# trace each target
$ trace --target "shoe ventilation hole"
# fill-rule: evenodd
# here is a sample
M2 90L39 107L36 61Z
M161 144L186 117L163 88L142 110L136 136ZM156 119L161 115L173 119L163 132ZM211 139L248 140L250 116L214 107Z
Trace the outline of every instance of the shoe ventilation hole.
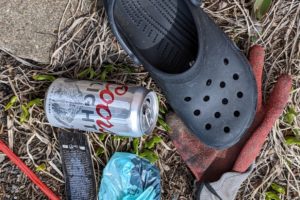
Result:
M235 111L234 114L235 117L239 117L240 116L240 112L239 111Z
M242 98L243 96L243 92L238 92L237 95L238 98Z
M224 64L227 65L229 64L229 61L226 57L224 60Z
M199 116L201 114L200 110L195 110L194 113L195 116Z
M229 127L225 127L224 130L225 133L229 133L230 132L230 128Z
M211 99L210 98L209 96L205 96L203 99L204 102L207 102Z
M185 96L184 101L189 102L190 102L192 98L190 97L186 97Z
M225 98L222 100L222 104L225 105L227 105L229 101L227 100L229 99Z
M216 112L215 114L215 118L220 118L221 117L221 113L220 112Z
M210 125L209 123L205 125L205 129L208 130L210 130L212 128L211 123Z
M210 78L208 81L207 79L206 85L209 86L212 84L212 80Z
M225 88L226 87L226 83L222 81L220 84L221 89L222 88Z
M195 64L196 60L191 61L189 63L190 68L191 67Z
M239 79L239 75L238 74L234 74L233 77L234 80L238 80Z

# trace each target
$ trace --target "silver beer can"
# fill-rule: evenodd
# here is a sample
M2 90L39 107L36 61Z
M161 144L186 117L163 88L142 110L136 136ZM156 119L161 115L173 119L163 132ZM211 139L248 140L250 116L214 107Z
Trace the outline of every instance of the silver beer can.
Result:
M85 81L79 81L63 78L58 78L50 86L46 94L45 101L45 110L48 121L53 126L61 128L68 128L100 133L105 132L109 132L121 136L140 137L145 134L151 134L156 125L159 109L158 100L155 92L150 91L142 87L130 87L122 85L117 85L108 83Z

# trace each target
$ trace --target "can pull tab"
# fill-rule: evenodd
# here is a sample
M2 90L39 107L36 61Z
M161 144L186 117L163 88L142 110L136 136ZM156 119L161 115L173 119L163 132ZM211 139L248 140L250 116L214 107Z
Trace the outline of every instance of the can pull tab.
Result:
M190 0L193 5L199 7L201 5L202 1L203 0Z
M143 114L144 120L145 121L147 126L150 127L152 123L152 121L151 117L152 113L150 108L147 108L144 112Z
M144 104L142 110L143 108L142 112L143 116L143 121L146 127L149 128L153 122L152 118L151 120L152 116L152 112L151 108L150 99L146 99L146 102Z

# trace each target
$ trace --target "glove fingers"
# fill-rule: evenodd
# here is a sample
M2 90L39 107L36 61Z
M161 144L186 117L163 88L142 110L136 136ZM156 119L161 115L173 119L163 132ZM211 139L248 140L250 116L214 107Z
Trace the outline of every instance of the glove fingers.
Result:
M268 135L277 119L279 118L283 111L287 103L289 97L289 93L291 89L292 82L291 77L287 75L282 75L278 80L277 84L276 84L268 102L266 106L266 111L265 116L262 122L245 145L242 150L237 159L233 168L233 171L240 172L245 172L254 161L259 154L262 147Z
M262 84L262 77L264 62L265 56L265 52L263 47L258 45L253 45L255 46L252 46L249 52L249 61L252 67L254 75L256 80L257 86L258 96L257 109L257 113L260 113L262 106L262 90L261 92Z
M176 147L177 151L188 166L198 181L202 178L203 175L206 170L214 160L217 155L218 151L209 147L204 144L200 142L200 140L189 131L179 117L174 114L169 114L167 117L167 122L170 126L171 130L169 134L175 147Z

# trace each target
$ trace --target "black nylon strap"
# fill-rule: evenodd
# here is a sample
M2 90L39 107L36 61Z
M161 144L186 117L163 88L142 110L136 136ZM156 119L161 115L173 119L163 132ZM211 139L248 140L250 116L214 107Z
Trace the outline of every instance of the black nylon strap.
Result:
M68 132L64 131L59 133L60 151L62 159L63 169L64 174L65 178L66 198L70 200L92 200L96 199L96 184L94 170L87 136L85 134L73 131Z

